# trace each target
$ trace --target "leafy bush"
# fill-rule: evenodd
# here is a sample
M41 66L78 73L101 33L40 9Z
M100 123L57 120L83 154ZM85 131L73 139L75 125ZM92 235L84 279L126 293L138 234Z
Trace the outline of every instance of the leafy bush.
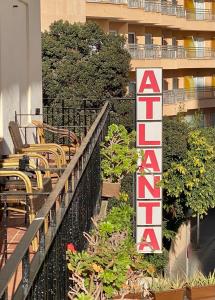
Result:
M214 179L215 173L215 155L214 148L208 143L206 139L199 130L189 132L188 146L188 150L185 158L180 162L175 162L171 164L171 168L164 173L162 183L168 197L164 203L164 209L169 212L175 213L177 215L178 212L184 212L187 207L191 208L194 214L202 215L207 214L208 209L215 206L215 183ZM174 199L171 203L167 200ZM178 211L173 211L177 209Z
M105 138L105 142L101 144L101 149L102 161L101 165L102 169L102 175L103 179L113 183L121 181L126 175L134 173L137 169L137 164L138 154L136 148L134 148L135 135L134 132L128 133L124 126L120 125L113 124L109 126L107 135Z
M154 273L155 269L153 265L145 260L142 254L136 253L136 247L132 235L132 220L134 211L129 204L122 203L117 207L113 207L104 221L98 223L94 221L95 228L92 230L90 235L85 233L84 235L87 239L89 243L88 249L80 253L72 251L67 251L68 261L68 267L71 272L71 276L73 284L69 293L70 297L77 297L74 299L81 299L79 295L86 295L92 299L96 299L100 296L109 299L115 294L120 293L127 293L136 284L136 280L148 272L150 274Z

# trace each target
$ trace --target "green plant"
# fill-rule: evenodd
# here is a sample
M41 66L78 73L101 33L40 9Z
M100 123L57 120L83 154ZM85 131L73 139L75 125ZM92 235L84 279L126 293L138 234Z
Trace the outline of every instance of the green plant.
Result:
M134 146L135 136L135 132L128 133L128 132L123 125L113 124L109 126L107 136L105 137L105 141L101 145L102 165L101 163L102 171L102 175L104 180L114 183L119 182L127 175L133 173L137 170L137 166L138 152Z
M172 163L170 168L164 173L162 182L167 198L164 198L164 208L167 212L177 216L178 212L183 214L187 207L191 208L195 216L197 213L201 216L208 213L207 212L209 208L215 207L215 184L214 179L215 173L214 169L215 165L215 154L213 146L211 146L199 130L194 130L189 133L188 144L188 150L185 158L180 162L176 162Z
M155 293L158 292L166 291L174 289L180 289L184 287L185 285L185 281L177 277L176 279L172 279L165 277L164 277L160 276L162 277L157 277L152 279L150 283L149 281L148 288L148 289Z
M84 233L85 238L88 240L88 249L79 253L72 251L67 251L68 267L71 272L71 278L73 283L69 293L71 299L83 294L94 299L110 299L114 294L121 293L127 293L130 289L134 289L137 279L147 273L152 274L155 270L153 265L143 259L143 255L137 254L135 244L132 235L132 226L133 210L128 203L121 202L118 207L113 207L105 220L98 222L94 220L94 228L90 234Z
M191 277L188 279L187 284L190 287L198 287L210 285L215 285L215 271L211 273L210 272L208 276L205 276L203 273L199 272L195 274Z

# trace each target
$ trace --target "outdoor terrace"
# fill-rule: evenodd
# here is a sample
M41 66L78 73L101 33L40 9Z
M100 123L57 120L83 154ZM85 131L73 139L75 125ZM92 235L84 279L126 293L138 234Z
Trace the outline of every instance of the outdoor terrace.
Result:
M1 190L0 198L3 209L1 232L1 260L0 283L0 299L43 299L45 294L47 299L54 297L58 299L66 299L67 295L68 279L66 260L66 249L68 243L74 243L77 249L81 250L86 246L82 235L83 231L88 231L91 225L91 217L96 213L100 198L101 181L100 162L100 143L106 134L109 118L109 104L105 103L102 108L95 108L83 106L78 109L66 107L61 104L57 107L44 107L43 120L62 129L68 128L78 134L81 140L80 145L76 153L70 156L65 166L58 173L58 179L54 181L51 192L46 193L45 203L37 213L30 225L26 225L25 215L15 212L6 212L5 207L8 194ZM24 138L28 139L28 131L32 131L31 126L25 127L20 121L20 128L24 134ZM35 170L45 172L55 168L41 169L38 164ZM50 141L54 141L54 131L47 136ZM20 120L25 116L16 114L16 121ZM25 195L29 200L32 195L26 191ZM65 135L63 139L68 139ZM35 239L37 243L35 248ZM51 163L52 158L49 157Z

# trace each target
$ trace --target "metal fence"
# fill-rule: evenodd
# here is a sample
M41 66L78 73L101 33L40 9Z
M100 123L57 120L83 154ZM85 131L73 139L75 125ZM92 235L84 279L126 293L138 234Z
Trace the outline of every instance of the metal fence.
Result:
M129 44L128 46L128 50L131 55L132 58L135 59L141 60L142 59L210 59L215 58L215 51L213 48L201 47L192 47L186 48L182 46L160 45L145 45Z
M14 291L12 299L27 299L31 300L46 299L53 299L62 300L67 299L68 283L68 278L66 258L66 247L67 243L73 243L78 251L82 250L86 244L82 234L90 229L92 215L95 211L97 201L100 199L101 176L100 171L100 143L103 139L106 133L109 119L109 104L106 102L83 140L79 150L75 155L60 178L55 187L48 197L45 204L39 212L12 254L0 272L0 300L7 299L8 286L12 277L20 270L22 274L21 281L17 287L14 287ZM39 249L30 261L30 249L32 241L36 236L39 242ZM45 222L48 218L48 229L45 233ZM65 190L65 183L68 183L69 188L67 193Z
M32 126L25 127L29 116L31 116L32 120L41 120L45 123L60 129L66 128L73 132L82 140L86 134L96 117L100 109L100 106L96 106L94 101L93 103L87 100L60 99L62 100L55 100L53 105L45 105L43 108L43 112L28 114L19 113L15 112L15 120L24 131L25 143L27 143L27 131L36 127ZM59 134L53 133L48 133L46 130L45 134L45 138L47 142L58 143L64 143L64 144L68 142L66 138L62 139ZM36 130L34 135L37 135ZM38 141L35 139L36 143Z
M182 89L177 89L166 91L164 91L163 96L163 100L164 104L172 104L183 101L192 100L215 99L215 88L211 87L203 87L201 88L186 89L180 88Z

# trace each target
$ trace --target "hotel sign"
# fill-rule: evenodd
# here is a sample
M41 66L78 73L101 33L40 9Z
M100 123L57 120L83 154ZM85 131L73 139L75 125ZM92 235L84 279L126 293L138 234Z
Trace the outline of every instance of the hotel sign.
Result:
M161 180L162 174L162 90L162 68L137 68L136 71L136 128L137 135L136 146L139 152L138 170L136 174L136 235L137 249L139 253L162 253L162 189L156 184ZM144 153L143 157L140 153Z

